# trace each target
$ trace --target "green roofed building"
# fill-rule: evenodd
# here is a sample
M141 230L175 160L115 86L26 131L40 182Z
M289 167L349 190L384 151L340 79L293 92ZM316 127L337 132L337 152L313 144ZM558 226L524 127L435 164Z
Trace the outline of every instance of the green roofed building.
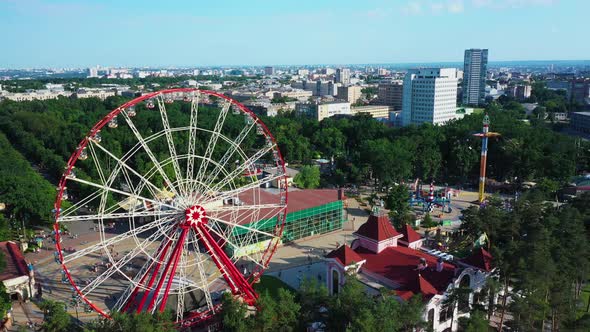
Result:
M312 236L323 234L342 229L343 224L345 220L344 209L344 196L343 192L336 189L313 189L309 190L301 190L289 191L288 196L288 202L286 222L281 239L282 243L286 243ZM245 224L245 226L267 232L272 234L276 221L276 217L251 223ZM235 227L232 233L232 237L236 238L241 236L245 236L248 230L243 228ZM263 250L269 243L265 241L253 246ZM240 248L239 251L249 252L253 252L256 248Z

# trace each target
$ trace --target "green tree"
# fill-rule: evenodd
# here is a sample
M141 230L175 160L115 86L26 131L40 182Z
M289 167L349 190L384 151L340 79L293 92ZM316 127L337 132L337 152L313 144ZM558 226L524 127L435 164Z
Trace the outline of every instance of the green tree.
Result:
M227 292L222 295L222 305L221 320L223 325L224 331L235 332L242 332L251 331L252 328L250 320L246 318L247 316L247 305L240 301L235 299L231 293Z
M70 330L72 327L72 323L71 316L67 313L65 308L65 304L58 302L46 300L39 304L39 308L43 311L44 315L44 322L42 326L44 331L51 332L62 332Z
M125 313L115 312L111 315L111 319L103 318L90 323L84 326L84 332L119 332L134 331L157 332L173 331L175 322L170 312L159 313L153 314L145 312L137 313Z
M301 168L298 173L293 180L296 185L301 188L309 189L313 189L319 187L320 181L320 172L319 167L310 165L306 165Z
M490 329L488 320L486 318L484 313L476 310L472 312L468 318L462 319L459 320L460 330L467 332L482 332L489 331Z

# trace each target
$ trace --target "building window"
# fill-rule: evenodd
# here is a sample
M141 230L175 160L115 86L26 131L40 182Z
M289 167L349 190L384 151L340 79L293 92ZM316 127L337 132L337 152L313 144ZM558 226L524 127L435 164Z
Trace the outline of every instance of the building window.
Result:
M332 272L332 294L334 295L338 294L339 290L340 278L340 276L337 270L333 269Z

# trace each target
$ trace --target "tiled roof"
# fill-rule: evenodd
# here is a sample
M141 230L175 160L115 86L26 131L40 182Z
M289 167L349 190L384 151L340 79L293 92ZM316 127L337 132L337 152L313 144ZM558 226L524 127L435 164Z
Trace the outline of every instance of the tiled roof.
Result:
M419 240L423 238L409 225L407 224L402 227L402 228L401 232L404 236L400 239L406 242L411 243Z
M378 242L400 235L391 224L387 215L376 216L372 214L364 224L359 227L355 234L363 236L367 238L372 239Z
M462 261L467 264L489 272L493 269L492 262L493 258L491 254L484 249L480 247L472 252L470 256Z
M388 279L399 286L396 290L402 291L405 290L414 292L420 290L430 293L442 294L453 279L455 266L447 263L443 263L443 269L440 273L436 271L437 258L421 251L405 247L390 247L385 249L378 254L361 247L355 250L366 261L363 266L364 270ZM420 271L420 278L417 279L417 268L421 258L425 259L428 265L427 268Z
M0 281L16 278L23 276L28 276L28 271L24 257L19 247L15 242L9 241L0 242L0 250L4 256L6 262L6 266L0 274Z
M356 252L351 249L348 245L345 244L338 248L334 250L325 256L328 258L332 258L338 260L343 266L347 266L353 263L357 263L363 260Z

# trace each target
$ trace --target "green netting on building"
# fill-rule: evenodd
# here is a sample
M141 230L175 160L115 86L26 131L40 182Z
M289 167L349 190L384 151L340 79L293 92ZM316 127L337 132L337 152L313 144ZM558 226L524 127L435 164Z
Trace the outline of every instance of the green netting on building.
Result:
M289 242L306 237L315 235L322 234L341 229L344 221L343 206L343 201L335 201L327 204L311 208L290 213L287 214L286 221L282 237L283 243ZM245 225L269 233L273 233L273 229L276 223L276 217ZM232 233L232 237L237 238L246 234L248 230L243 228L235 227Z

